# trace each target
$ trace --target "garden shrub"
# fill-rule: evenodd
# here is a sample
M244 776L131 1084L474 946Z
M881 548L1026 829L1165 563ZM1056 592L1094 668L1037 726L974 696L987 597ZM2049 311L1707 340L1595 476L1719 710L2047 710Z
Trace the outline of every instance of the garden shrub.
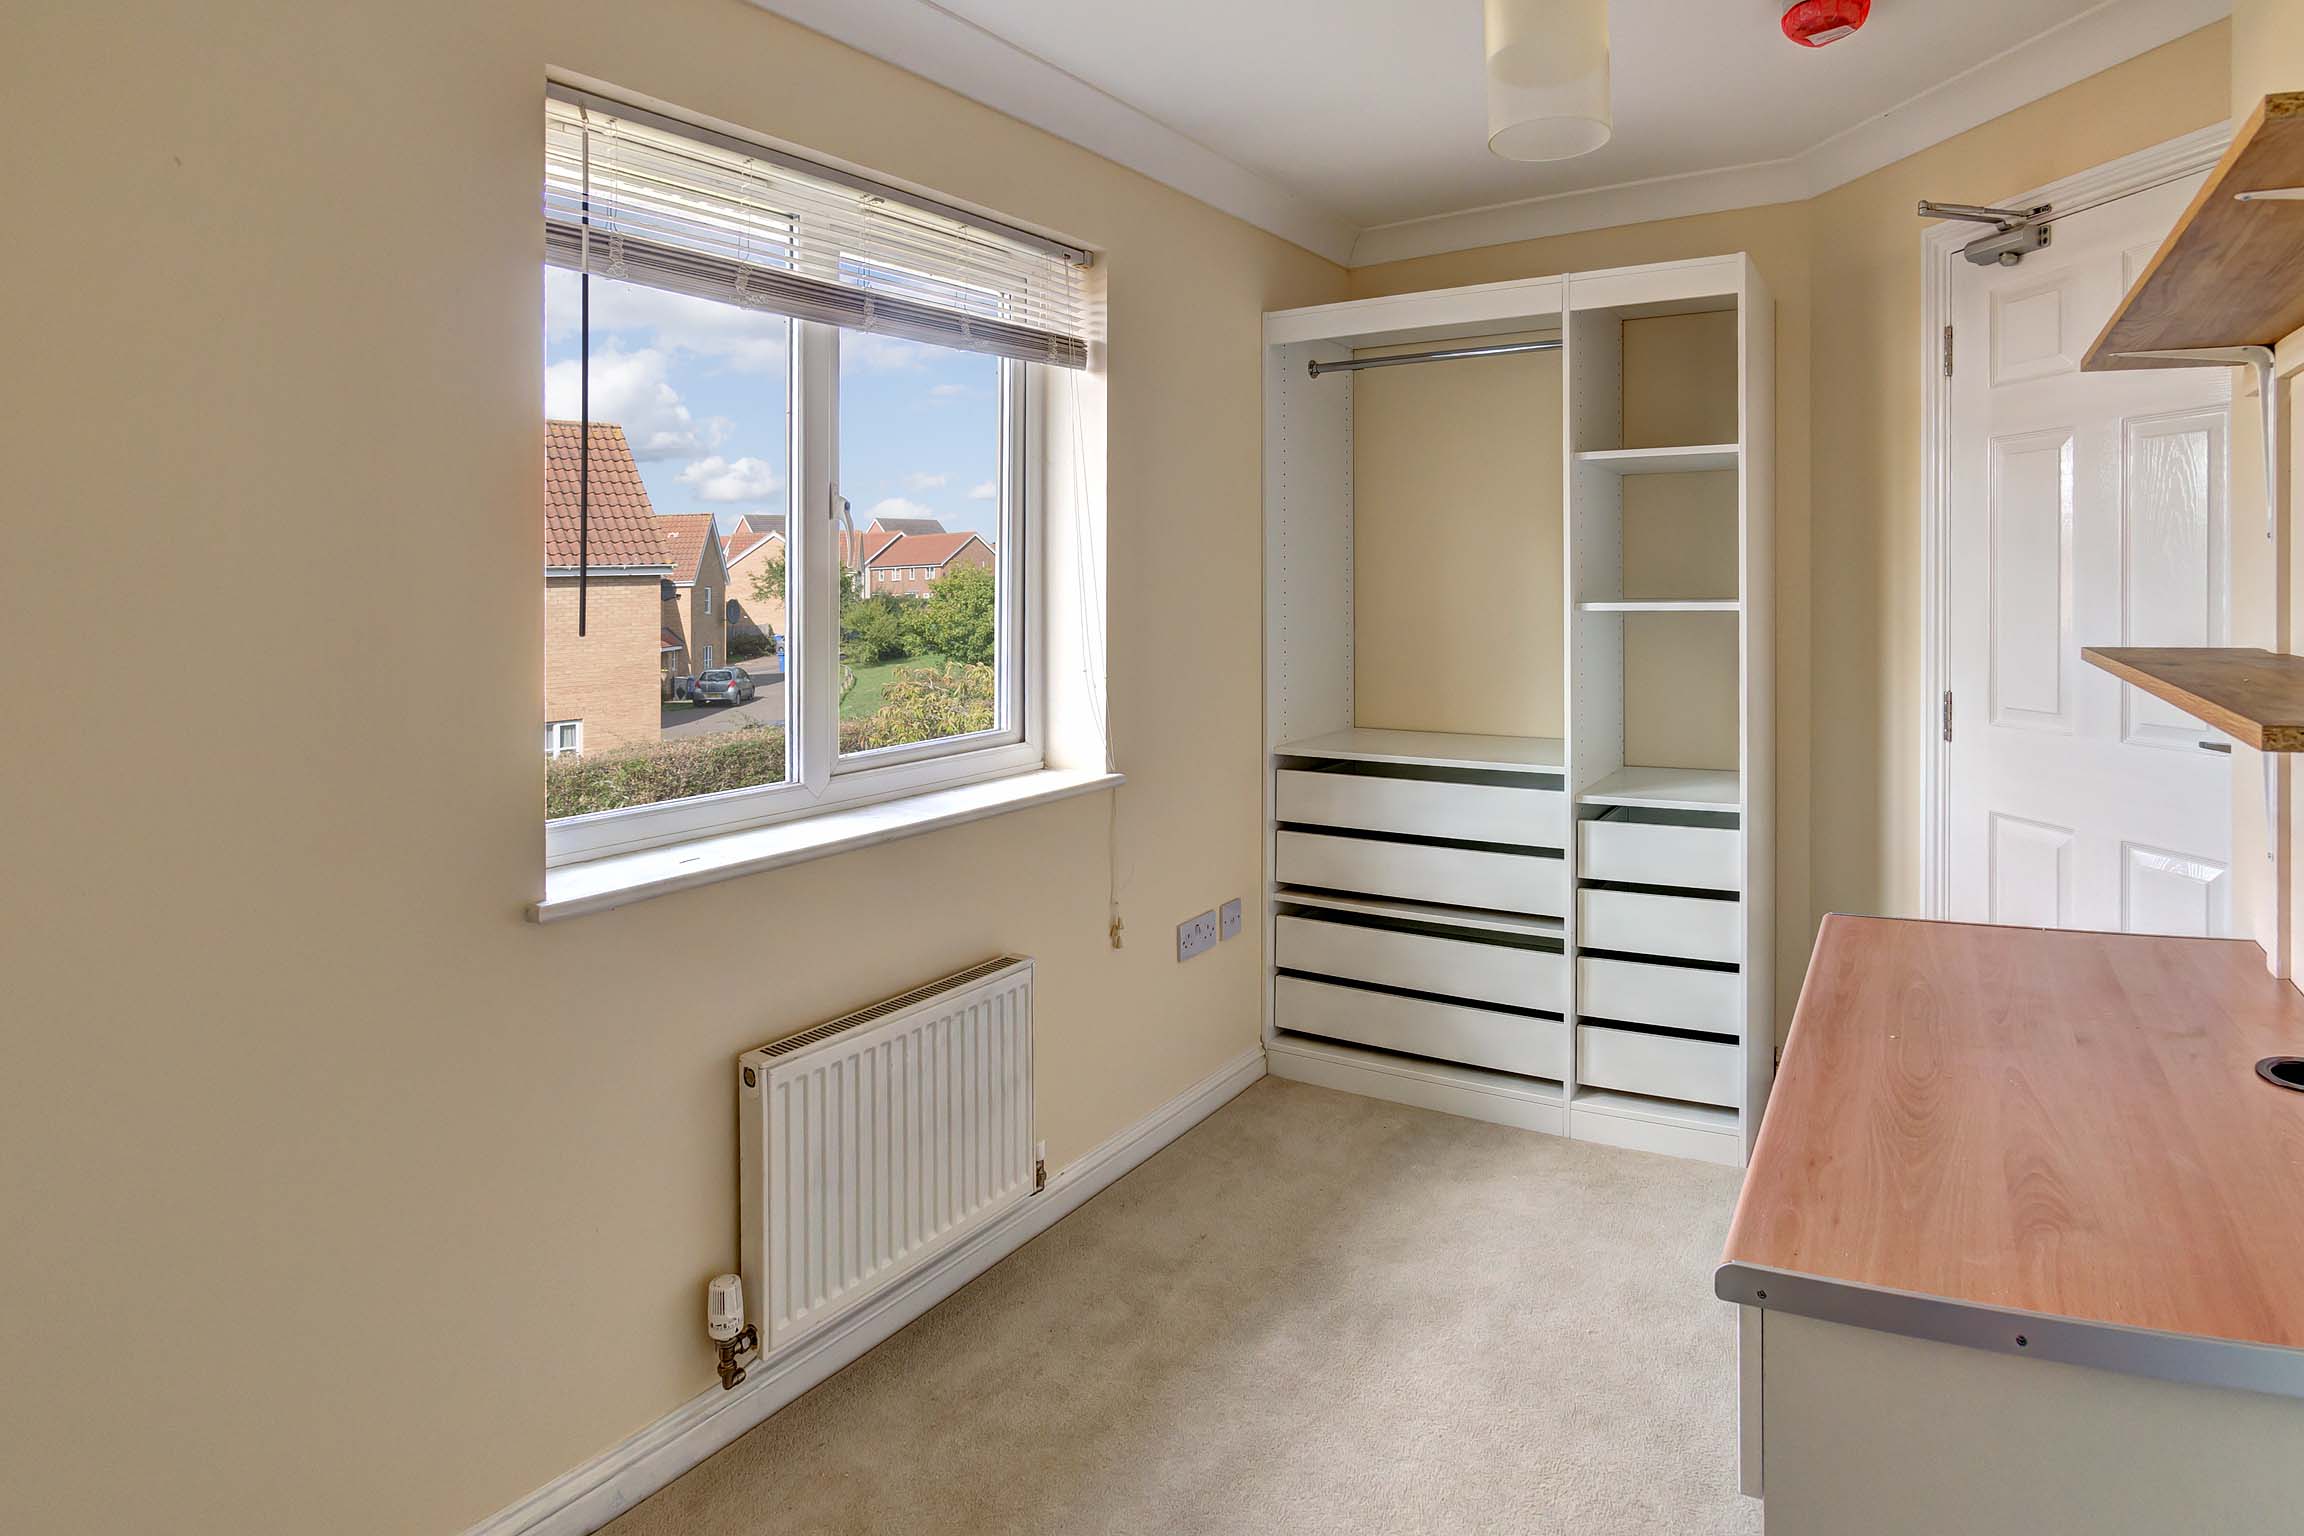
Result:
M892 746L992 729L994 722L995 670L989 665L952 663L940 668L898 668L886 686L880 708L862 724L866 747Z
M781 726L747 726L734 730L709 732L642 746L606 749L546 760L546 815L550 819L780 782L785 776L785 732Z

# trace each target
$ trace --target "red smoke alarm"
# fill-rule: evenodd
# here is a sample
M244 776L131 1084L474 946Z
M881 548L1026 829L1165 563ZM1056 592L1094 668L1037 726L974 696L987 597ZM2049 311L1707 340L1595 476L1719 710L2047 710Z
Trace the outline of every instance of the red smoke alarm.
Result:
M1792 0L1783 11L1781 25L1786 37L1804 47L1817 48L1852 35L1868 18L1872 0Z

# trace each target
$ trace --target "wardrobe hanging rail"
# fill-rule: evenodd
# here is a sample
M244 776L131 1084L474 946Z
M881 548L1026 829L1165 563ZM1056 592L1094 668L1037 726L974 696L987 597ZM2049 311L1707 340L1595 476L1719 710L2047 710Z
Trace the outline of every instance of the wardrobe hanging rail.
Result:
M1317 378L1330 372L1346 372L1436 361L1560 350L1563 343L1558 339L1438 350L1324 363L1315 360L1308 364L1309 377Z

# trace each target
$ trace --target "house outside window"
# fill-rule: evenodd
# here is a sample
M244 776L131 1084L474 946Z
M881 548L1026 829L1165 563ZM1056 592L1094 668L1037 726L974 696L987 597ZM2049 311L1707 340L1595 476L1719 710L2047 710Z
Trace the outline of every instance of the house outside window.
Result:
M670 577L666 600L634 633L662 655L661 739L614 750L663 758L646 773L592 773L581 795L547 796L547 856L557 864L1040 767L1038 678L1026 659L1033 627L1025 424L1049 373L1085 362L1077 252L895 190L859 192L845 171L816 182L793 157L555 85L547 108L547 415L617 409ZM738 634L730 615L774 614L781 669L740 707L687 698L680 680L724 663ZM912 533L972 548L980 576L942 593L938 567L913 560L892 571L879 559ZM682 737L712 729L714 753L695 754Z
M545 731L545 754L548 759L563 756L582 752L583 721L572 719L546 722Z

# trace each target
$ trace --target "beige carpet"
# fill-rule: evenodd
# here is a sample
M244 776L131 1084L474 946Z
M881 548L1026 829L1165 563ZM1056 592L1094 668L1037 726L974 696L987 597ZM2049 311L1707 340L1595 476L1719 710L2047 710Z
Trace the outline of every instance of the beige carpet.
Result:
M1733 1311L1709 1291L1738 1176L1730 1169L1579 1144L1268 1078L959 1294L607 1528L615 1536L990 1532L1085 1536L1386 1532L1676 1536L1760 1531L1759 1506L1734 1492Z

